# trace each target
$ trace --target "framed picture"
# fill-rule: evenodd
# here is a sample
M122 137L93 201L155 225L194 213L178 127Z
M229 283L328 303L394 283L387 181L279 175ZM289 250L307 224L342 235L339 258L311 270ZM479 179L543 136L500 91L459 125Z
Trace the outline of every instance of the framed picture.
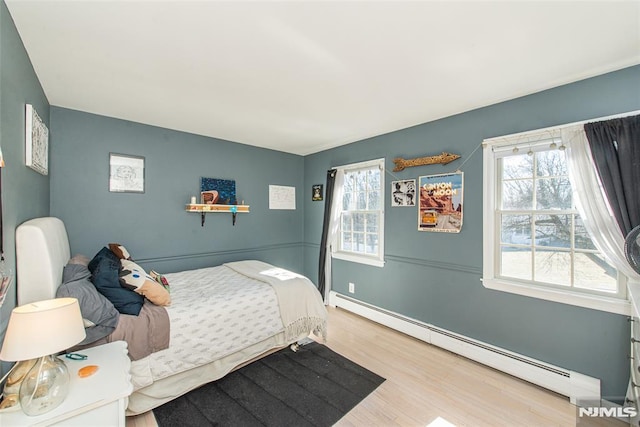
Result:
M419 198L418 221L418 231L424 231L457 233L461 231L463 216L463 172L457 172L455 173L425 176L419 177Z
M323 186L322 184L312 185L312 201L322 201L323 199Z
M391 184L391 190L392 194L391 201L391 207L411 206L415 206L416 179L411 180L393 181Z
M215 204L236 205L237 203L236 188L236 181L234 180L201 177L201 204Z
M109 163L110 169L109 192L123 192L144 193L144 185L145 169L144 165L145 157L111 153Z
M25 165L44 175L48 175L48 139L49 133L48 129L39 116L31 104L26 104L25 109Z

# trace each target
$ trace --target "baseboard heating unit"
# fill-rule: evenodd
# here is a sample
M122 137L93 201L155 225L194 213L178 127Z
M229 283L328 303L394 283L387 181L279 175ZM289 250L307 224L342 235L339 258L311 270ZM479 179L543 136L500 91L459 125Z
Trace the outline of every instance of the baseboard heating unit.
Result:
M428 343L522 379L570 398L571 404L583 399L594 400L600 400L601 396L600 383L599 379L568 370L461 335L363 302L351 297L331 291L328 305L344 309Z

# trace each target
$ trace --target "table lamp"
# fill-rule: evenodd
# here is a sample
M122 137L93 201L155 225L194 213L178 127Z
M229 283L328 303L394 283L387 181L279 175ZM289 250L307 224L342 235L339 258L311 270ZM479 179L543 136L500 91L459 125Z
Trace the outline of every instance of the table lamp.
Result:
M70 379L66 365L54 355L82 341L86 337L78 300L74 298L57 298L27 304L14 308L11 313L0 355L0 361L20 361L37 358L38 360L24 378L19 390L19 398L22 409L27 415L34 416L45 413L59 406L64 400L67 394Z

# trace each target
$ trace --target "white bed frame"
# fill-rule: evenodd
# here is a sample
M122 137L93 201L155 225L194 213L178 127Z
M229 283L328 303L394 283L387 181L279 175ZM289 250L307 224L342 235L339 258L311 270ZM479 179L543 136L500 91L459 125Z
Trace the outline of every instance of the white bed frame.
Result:
M66 229L63 222L59 219L54 217L44 217L30 220L20 225L16 230L17 290L18 305L23 305L31 302L55 298L57 289L61 283L63 270L70 258L70 249Z
M61 284L63 270L70 258L69 242L64 224L60 219L53 217L31 219L20 225L16 231L17 282L18 304L22 305L30 302L55 298L57 288ZM146 365L146 358L131 363L131 375L135 391L129 398L127 415L136 415L146 412L206 383L219 379L231 371L305 338L308 334L302 334L294 340L286 340L284 331L275 336L250 346L239 352L234 353L205 365L190 370L152 383L136 385L136 371Z

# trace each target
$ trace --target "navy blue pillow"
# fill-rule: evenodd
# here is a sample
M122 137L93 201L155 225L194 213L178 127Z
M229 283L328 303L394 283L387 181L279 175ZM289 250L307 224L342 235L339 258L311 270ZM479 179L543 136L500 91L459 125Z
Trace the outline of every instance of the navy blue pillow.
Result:
M94 257L88 264L88 268L91 273L95 273L94 272L97 266L103 259L107 259L111 261L115 266L118 270L120 266L120 261L118 257L109 249L107 247L103 247Z
M105 247L91 260L88 267L92 274L91 280L97 290L109 300L119 312L123 314L138 315L144 303L144 297L131 290L121 287L119 279L119 271L121 267L120 260L109 249Z

